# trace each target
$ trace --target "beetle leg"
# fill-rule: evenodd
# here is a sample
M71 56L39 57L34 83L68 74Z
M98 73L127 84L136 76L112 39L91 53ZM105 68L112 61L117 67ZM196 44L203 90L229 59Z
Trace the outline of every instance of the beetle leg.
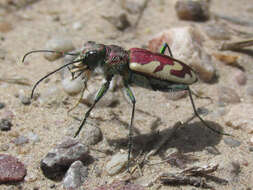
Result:
M89 117L90 113L95 106L98 101L102 98L109 88L111 79L112 79L111 75L107 80L102 86L98 92L93 103L86 113L85 112L85 116L80 126L79 127L79 128L75 134L74 138L75 137L78 136L78 135L80 132L82 128L85 124L88 117Z
M214 132L220 134L220 135L224 135L231 136L230 134L224 133L217 130L213 128L206 123L198 113L195 106L192 96L192 93L189 86L187 86L187 88L189 95L190 99L194 112L194 113L205 126Z
M132 148L132 130L133 122L134 118L135 106L136 101L134 95L132 91L129 87L128 84L124 83L126 84L124 84L125 86L126 93L130 99L131 103L133 104L132 109L131 120L129 128L129 134L128 149L128 167L127 165L128 172L130 172L129 169L130 163L130 159Z
M165 42L160 50L160 53L163 54L165 53L166 48L168 48L169 53L171 57L173 57L172 52L168 44L168 43Z

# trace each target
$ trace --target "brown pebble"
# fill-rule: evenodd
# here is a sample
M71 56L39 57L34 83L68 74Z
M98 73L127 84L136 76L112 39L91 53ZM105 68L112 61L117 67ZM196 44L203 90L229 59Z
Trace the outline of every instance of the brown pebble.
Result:
M177 14L178 17L183 20L204 21L208 20L209 16L209 1L207 0L178 0L176 3L175 7Z
M12 26L9 22L3 21L1 21L0 24L0 32L5 33L9 32L10 31L14 28Z
M26 169L23 164L16 158L9 155L4 154L0 154L0 183L15 182L22 181L24 178L26 174Z

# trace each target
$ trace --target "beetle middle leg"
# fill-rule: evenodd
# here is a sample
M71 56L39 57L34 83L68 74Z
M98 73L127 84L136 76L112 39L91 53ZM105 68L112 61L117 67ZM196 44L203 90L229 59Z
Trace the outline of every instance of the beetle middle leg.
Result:
M111 75L108 79L107 77L107 80L102 86L98 92L93 103L86 113L85 112L85 116L77 131L78 132L76 132L74 137L78 136L78 135L80 132L82 128L85 124L88 117L89 117L90 113L95 106L98 101L103 97L109 88L112 77Z

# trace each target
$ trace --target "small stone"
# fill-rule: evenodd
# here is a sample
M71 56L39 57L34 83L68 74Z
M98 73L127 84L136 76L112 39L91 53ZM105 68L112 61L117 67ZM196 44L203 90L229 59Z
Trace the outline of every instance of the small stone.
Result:
M1 119L0 122L0 130L3 131L7 131L11 130L12 125L13 126L10 120L11 119Z
M245 85L247 81L247 78L245 73L239 70L237 72L236 71L234 75L236 82L240 85Z
M253 146L250 146L249 149L250 152L253 152Z
M5 104L1 102L0 103L0 109L3 109L5 106Z
M76 139L68 137L68 138L64 140L61 144L58 145L49 152L41 161L41 168L45 176L51 179L54 179L62 175L69 167L72 163L78 160L83 161L87 160L88 154L88 147L80 143Z
M126 165L128 161L128 154L123 154L119 152L119 153L116 154L112 156L111 160L106 164L106 169L107 173L111 176L119 173Z
M81 161L75 161L70 167L67 172L63 180L63 184L66 189L66 190L70 190L75 189L80 187L88 176L88 171L87 167L85 167Z
M25 182L35 182L36 181L38 177L37 177L36 173L28 172L28 173L25 178Z
M23 97L21 100L22 104L26 105L30 105L31 103L31 98L29 97Z
M219 155L220 153L218 149L215 147L209 146L205 148L206 151L211 154L215 155Z
M175 7L177 14L178 17L183 20L204 21L208 20L209 16L209 0L178 0L175 5Z
M0 58L1 60L5 60L6 56L8 53L5 49L0 48Z
M78 22L75 22L75 24L74 22L72 26L74 30L81 30L83 27L82 23Z
M93 190L144 190L146 189L142 186L137 184L129 183L124 182L126 181L117 181L119 180L115 181L110 184L103 185L99 187L97 187Z
M232 174L236 176L239 175L240 171L241 173L241 169L240 162L238 161L232 161L231 166L232 166L231 173Z
M9 145L7 144L2 144L0 147L1 151L7 151L9 149Z
M253 147L253 135L250 139L250 143Z
M94 145L101 141L102 139L102 133L100 128L95 126L96 125L91 124L87 124L86 126L81 132L79 136L80 136L79 138L80 142L86 145Z
M125 1L120 1L121 5L121 7L127 11L128 12L132 14L136 14L140 12L142 10L145 3L145 0L123 0Z
M62 79L62 84L64 91L68 94L72 96L72 95L76 95L81 92L82 88L83 90L84 83L81 77L79 77L73 80L72 79L71 77L68 77L63 80Z
M253 116L253 108L251 104L247 103L241 103L239 104L233 105L230 109L229 113L224 118L226 125L234 129L239 129L244 131L250 134L251 133L253 133L253 121L251 117L252 114Z
M230 33L228 29L223 25L215 23L216 24L211 24L204 26L204 29L206 33L211 39L216 40L229 40L230 38Z
M225 137L224 139L224 143L228 145L229 145L229 146L234 148L240 146L241 145L241 141L240 143L239 141L234 139L230 137Z
M194 27L190 26L191 27L182 27L174 28L164 31L160 33L149 41L148 47L151 51L155 52L159 52L160 49L166 41L170 47L173 54L173 57L184 62L195 70L202 81L209 82L215 77L216 70L212 61L212 57L206 52L202 44L204 39L200 32Z
M13 143L16 145L21 145L25 144L29 142L29 139L24 136L21 135L19 136L13 140Z
M28 139L33 142L35 143L40 141L38 140L40 140L38 135L32 132L29 132L27 135Z
M46 49L62 52L68 52L73 50L74 48L72 41L63 37L57 37L50 39L46 44ZM47 53L44 56L47 60L52 61L53 61L62 56L62 54L52 53Z
M26 169L23 163L22 163L16 158L9 155L1 154L0 155L0 183L18 182L23 180L26 174Z
M101 16L113 25L119 30L122 31L131 26L131 25L128 19L126 14L124 13L120 13L119 15L109 16Z
M154 175L142 176L138 178L138 179L134 181L136 185L137 184L140 185L144 187L150 187L155 183L157 174Z
M13 28L13 26L11 25L12 24L6 21L0 21L0 32L2 33L6 33L12 30Z
M234 89L228 87L222 86L218 88L218 98L219 102L221 102L235 104L240 102L240 98L239 96Z
M5 103L1 102L0 103L0 109L2 109L6 106Z
M26 95L23 89L20 89L18 93L18 97L20 100L22 104L26 105L30 105L31 103L31 98L26 96Z
M253 86L251 85L247 87L246 90L247 95L252 96L253 96Z

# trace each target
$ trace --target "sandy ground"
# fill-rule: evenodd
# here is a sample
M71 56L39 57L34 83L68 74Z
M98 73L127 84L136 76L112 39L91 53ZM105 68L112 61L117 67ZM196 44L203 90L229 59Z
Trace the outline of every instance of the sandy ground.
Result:
M195 25L200 28L209 22L198 23L181 21L177 18L174 8L174 1L157 0L150 1L137 27L128 29L123 32L119 31L100 15L117 15L120 9L119 2L115 0L75 0L71 1L63 0L44 0L18 8L9 5L0 9L0 22L5 22L4 31L0 32L0 50L4 52L4 59L0 59L0 78L12 78L16 77L25 78L32 84L46 74L59 66L62 61L49 62L40 54L29 56L27 65L21 63L22 55L31 50L44 49L47 41L57 36L62 36L72 41L76 48L80 48L85 41L92 40L106 44L116 44L125 48L138 47L145 47L152 36L166 29L179 26ZM71 130L77 129L79 123L67 115L67 111L75 102L78 97L69 97L62 89L59 75L53 75L48 82L40 85L37 91L45 96L52 88L57 90L49 96L53 104L42 104L35 101L29 106L24 106L16 96L23 89L28 96L32 87L8 83L0 81L0 101L5 103L6 107L0 110L0 119L10 112L14 115L12 122L13 126L10 132L0 132L0 144L9 144L9 149L0 153L10 154L19 158L27 167L28 177L26 181L17 185L0 185L0 189L33 189L37 187L42 190L48 189L55 183L55 189L62 189L61 182L52 181L44 177L39 166L41 159L57 144L61 142L63 137ZM179 130L174 138L165 146L165 150L174 147L204 163L216 161L221 165L215 175L226 179L231 182L225 186L214 184L215 189L242 189L253 188L253 153L249 151L249 142L252 135L241 129L235 130L227 126L224 119L226 115L218 117L213 114L208 114L205 119L217 125L219 129L234 135L237 140L242 144L238 147L232 148L225 144L222 137L216 135L204 128L202 124L196 119L184 128ZM137 108L134 127L142 134L153 134L152 124L157 120L161 121L155 130L163 131L170 130L177 121L184 120L192 115L192 108L188 98L175 101L168 100L166 94L159 92L154 92L141 88L133 87L137 102ZM218 82L211 84L200 82L193 85L192 89L204 91L204 95L214 98L214 103L210 105L208 100L196 99L196 104L207 108L211 113L219 109L217 101L217 88L222 85L232 87L239 95L242 102L236 105L229 105L225 107L226 113L236 109L247 118L253 120L249 110L241 113L245 105L252 105L252 98L247 95L246 88L252 84L253 78L253 60L250 55L241 53L230 53L240 56L239 63L244 67L248 80L246 86L240 86L236 84L232 74L239 69L216 62L216 68L220 76ZM121 138L126 140L128 131L125 125L130 119L131 107L126 101L120 89L115 92L110 92L107 96L112 96L120 103L113 107L108 107L101 104L91 113L94 118L103 118L99 120L94 120L102 130L104 139L108 139L117 144ZM211 6L211 12L243 18L253 20L253 10L252 0L243 0L239 1L229 0L225 1L213 0ZM92 188L122 178L119 176L109 177L104 170L104 165L111 157L107 156L96 161L96 167L102 171L101 177L96 177L93 164L89 165L89 173L88 186ZM11 142L18 135L25 136L31 131L38 135L41 141L18 146ZM143 176L154 176L162 170L171 167L167 164L151 166L144 166ZM192 189L192 186L159 186L155 184L149 189ZM239 162L241 166L241 171L238 176L232 179L232 162ZM81 103L74 112L81 119L88 107ZM227 23L231 27L252 34L253 28ZM208 146L215 146L221 154L216 156L209 154L204 150ZM91 89L98 88L102 77L98 76L90 81ZM131 24L136 21L138 14L128 14ZM215 41L207 44L212 51L217 47ZM81 23L81 29L74 29L73 24L77 22ZM106 145L102 142L93 147L101 149ZM162 155L155 155L150 160L160 160ZM95 152L91 152L92 156L97 157L105 155ZM232 40L242 39L240 35L233 35ZM64 105L63 100L67 100L69 105ZM139 138L142 143L146 143L144 139ZM8 5L5 0L1 5ZM127 146L119 147L127 150ZM118 148L113 149L116 153ZM75 127L70 129L69 125ZM117 119L112 120L116 115Z

